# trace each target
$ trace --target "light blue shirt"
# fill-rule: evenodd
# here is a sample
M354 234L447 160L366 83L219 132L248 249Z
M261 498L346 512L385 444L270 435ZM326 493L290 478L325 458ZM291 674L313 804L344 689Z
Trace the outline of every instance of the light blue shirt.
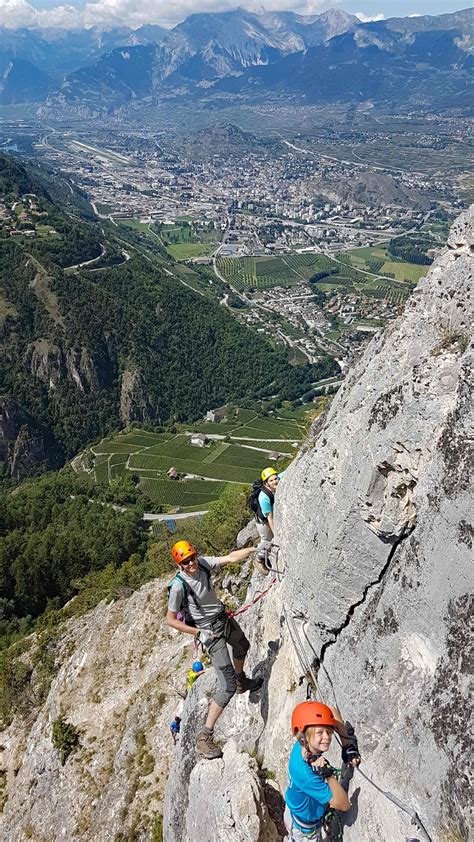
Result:
M305 824L315 824L322 819L332 795L330 788L324 779L315 772L310 765L303 758L301 745L296 741L291 753L289 764L289 785L285 794L286 803L297 825L299 819Z
M273 511L273 507L270 499L268 495L265 491L260 491L258 498L258 502L263 515L266 517ZM284 472L278 473L278 478L281 479Z

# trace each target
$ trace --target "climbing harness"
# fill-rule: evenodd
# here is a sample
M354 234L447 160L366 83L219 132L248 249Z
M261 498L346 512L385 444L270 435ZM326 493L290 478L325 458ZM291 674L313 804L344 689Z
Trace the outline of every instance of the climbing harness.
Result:
M329 807L326 811L323 817L323 825L327 838L331 840L331 842L341 842L343 839L343 833L344 831L341 817L338 811L331 807Z
M182 603L180 611L177 612L177 618L191 626L197 626L190 613L189 606L190 598L196 607L200 609L200 604L194 591L179 572L177 573L167 586L168 600L170 595L173 584L177 581L180 585L182 590ZM199 570L204 572L207 582L208 589L210 586L210 568L198 561L198 566ZM185 544L189 542L177 542Z

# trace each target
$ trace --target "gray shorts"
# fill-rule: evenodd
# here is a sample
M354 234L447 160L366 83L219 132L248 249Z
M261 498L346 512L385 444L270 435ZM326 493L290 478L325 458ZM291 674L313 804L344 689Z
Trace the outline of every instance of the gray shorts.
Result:
M287 806L285 806L284 821L289 834L289 838L290 842L322 842L322 828L318 828L308 833L303 833L302 831L295 827L291 814Z
M217 681L217 687L214 696L214 700L220 707L225 707L235 693L236 687L236 676L229 650L229 646L232 651L233 660L243 660L247 654L250 644L238 623L232 617L221 621L213 630L217 637L206 647L216 671Z
M257 546L256 551L257 556L261 556L265 550L269 551L274 536L272 531L269 525L265 523L260 523L256 520L256 525L260 540Z

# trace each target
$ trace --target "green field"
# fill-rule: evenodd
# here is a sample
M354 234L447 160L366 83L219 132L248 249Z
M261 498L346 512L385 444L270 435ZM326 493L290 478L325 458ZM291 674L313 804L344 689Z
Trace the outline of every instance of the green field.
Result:
M195 506L202 506L216 499L225 487L225 483L213 482L207 482L203 480L191 480L184 482L143 477L140 481L142 489L154 503L161 505L165 501L170 506L184 508Z
M158 231L154 234L159 237L165 246L169 254L176 260L185 260L193 257L206 256L214 252L220 240L220 232L205 225L200 225L196 220L187 222L183 220L184 224L164 224L158 227Z
M188 510L205 506L220 495L226 482L248 485L254 481L268 461L268 452L275 451L292 455L304 437L311 417L308 408L300 407L294 411L288 404L280 418L273 414L263 416L249 409L230 410L235 420L214 423L204 422L187 425L177 425L179 432L150 432L136 428L103 440L91 448L96 482L105 484L130 472L138 476L142 488L154 505L170 510L181 508ZM218 439L209 439L203 448L190 444L190 434L195 431L201 431L223 437ZM168 480L167 471L174 466L180 475L180 480ZM205 479L183 479L188 473ZM290 455L283 458L289 461Z
M389 272L393 274L395 281L410 284L416 283L421 276L426 273L426 267L393 260L384 247L367 247L337 254L337 261L324 255L315 253L285 254L280 256L258 257L217 258L217 267L221 275L237 290L264 290L276 286L289 287L302 283L307 283L313 276L336 269L337 272L315 282L315 288L324 291L335 289L341 286L355 286L360 289L371 282L372 276ZM369 267L372 260L381 261L381 267L376 273ZM393 279L387 278L388 283Z
M116 439L112 440L106 440L90 449L98 455L100 454L111 454L115 453L130 454L138 451L141 449L141 445L136 445L123 443L119 440Z
M172 257L176 260L185 260L193 257L206 256L211 254L215 251L216 245L205 243L197 243L191 242L189 243L180 243L171 245L167 245L167 250Z
M108 461L105 461L95 465L95 479L97 483L104 484L108 484L109 480L109 474Z
M149 223L143 223L136 219L132 218L122 218L116 221L121 225L131 228L137 231L150 233L149 228Z
M375 260L383 261L380 268L376 274L385 275L388 273L393 273L396 281L403 283L417 283L420 277L426 274L429 267L417 264L394 260L385 247L381 246L357 248L343 254L349 258L351 263L354 268L371 272L370 263ZM390 278L386 279L390 282Z
M280 256L256 257L217 258L217 267L222 276L226 278L233 287L238 290L251 289L262 290L271 288L275 286L289 287L308 280L314 274L331 268L335 265L324 256L319 254L298 254L294 253Z
M172 465L181 473L189 473L196 476L240 483L250 483L255 479L262 460L255 459L255 468L239 468L232 466L211 464L172 456L152 456L142 452L131 457L129 461L129 468L135 473L146 476L146 470L166 472Z

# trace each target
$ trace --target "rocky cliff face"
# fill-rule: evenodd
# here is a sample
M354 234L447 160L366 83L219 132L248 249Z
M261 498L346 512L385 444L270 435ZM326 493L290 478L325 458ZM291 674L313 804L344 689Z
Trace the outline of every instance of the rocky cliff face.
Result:
M0 838L6 842L22 842L27 839L44 840L125 840L158 838L162 809L162 799L172 748L169 726L180 700L173 687L184 690L188 648L184 640L162 631L162 622L165 581L156 581L110 605L101 604L87 616L69 621L56 644L40 642L43 654L32 674L28 690L17 715L1 734L0 753ZM62 766L60 752L53 744L53 727L60 717L74 728L78 738L78 744ZM55 675L42 706L36 703L45 692L44 679L45 659L54 662ZM34 658L36 643L32 638L23 659L26 669Z
M143 422L149 422L153 420L154 414L153 408L148 400L142 372L138 369L124 371L122 377L120 401L120 419L122 424L126 426L136 421Z
M7 474L14 482L18 482L30 475L54 468L59 466L60 455L51 445L50 437L47 431L36 424L30 416L24 412L15 400L8 395L2 395L0 399L0 458L5 464Z
M224 839L223 823L215 808L226 791L228 757L234 750L256 756L262 767L273 772L283 793L290 745L289 726L292 707L305 697L309 668L316 676L319 698L337 705L356 727L364 757L363 771L418 814L432 839L467 838L469 782L465 773L468 667L466 655L472 539L468 441L472 431L471 350L473 215L468 213L459 218L451 232L448 248L420 283L401 318L375 338L337 396L326 418L319 421L308 443L286 473L277 496L278 565L285 575L265 599L242 618L252 643L249 665L267 679L261 696L234 699L219 723L221 737L234 741L222 760L196 762L191 749L197 722L202 720L202 685L187 702L184 729L188 741L185 758L178 754L170 779L165 816L166 842L182 842L189 837L191 817L205 808L208 822L206 840ZM346 820L345 838L364 842L417 837L408 817L356 772L351 785L352 809ZM233 839L270 839L267 817L249 807L249 815L261 824L253 837L238 830L238 815L230 792L225 810L236 813ZM250 768L238 780L246 799L254 784ZM260 789L260 804L265 804L268 788ZM271 817L277 824L278 808Z
M61 381L68 379L83 393L94 392L108 385L109 378L108 361L96 361L86 348L77 349L69 348L62 348L45 339L37 339L28 346L25 356L25 366L36 379L43 383L51 390L55 389Z

